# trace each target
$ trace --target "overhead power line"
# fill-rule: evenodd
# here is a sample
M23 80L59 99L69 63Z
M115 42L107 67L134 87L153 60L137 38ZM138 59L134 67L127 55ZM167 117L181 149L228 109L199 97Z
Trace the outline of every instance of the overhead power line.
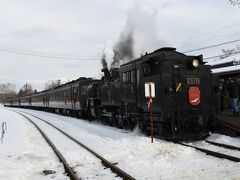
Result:
M197 51L211 48L221 46L227 44L238 42L240 41L240 39L235 40L226 42L225 42L218 44L213 45L200 48L186 51L182 53L187 53Z
M239 26L240 25L240 21L239 23L237 23L230 25L222 27L223 28L216 29L212 31L207 32L199 35L184 39L185 40L181 40L171 44L170 46L174 45L175 46L179 44L183 44L181 43L197 39L203 37L216 33L216 32L231 28L237 26Z
M204 59L204 60L209 59L219 58L220 57L225 55L223 53L222 55L218 55L205 58ZM240 51L237 51L232 53L231 52L230 56L235 54L239 54L240 52Z
M23 52L25 51L12 50L3 48L0 48L0 51L6 52L10 53L19 54L30 56L34 56L47 58L62 59L77 60L87 61L89 60L93 61L100 60L100 58L87 58L72 56L67 56L53 55L41 53Z
M25 55L30 56L34 56L47 58L60 59L76 60L87 61L98 61L101 59L99 58L86 58L74 56L68 56L54 55L41 53L25 52L26 51L13 50L4 48L0 48L0 51L11 53ZM221 43L213 45L200 48L191 50L185 51L182 53L187 53L191 52L198 51L215 47L221 46L227 44L238 42L240 41L240 39L236 39L238 40L234 40ZM206 58L203 59L209 59L216 58L221 56L223 55L218 55L210 57ZM236 52L234 53L231 54L236 54L240 53L240 52Z

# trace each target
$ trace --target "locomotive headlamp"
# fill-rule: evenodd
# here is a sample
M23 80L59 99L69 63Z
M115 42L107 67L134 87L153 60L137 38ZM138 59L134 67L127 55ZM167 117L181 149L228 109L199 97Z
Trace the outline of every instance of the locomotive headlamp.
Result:
M199 66L199 61L195 59L192 61L193 68L194 66L195 68Z

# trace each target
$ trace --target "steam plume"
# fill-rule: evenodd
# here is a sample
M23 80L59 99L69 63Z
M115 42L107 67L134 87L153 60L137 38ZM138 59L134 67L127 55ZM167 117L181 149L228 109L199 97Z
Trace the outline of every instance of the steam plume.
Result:
M104 59L107 64L109 70L114 67L118 67L122 64L128 62L134 58L138 57L148 51L148 52L161 47L163 45L158 40L155 26L155 22L157 14L157 12L154 8L150 7L146 8L146 4L135 4L133 8L130 9L127 15L127 19L126 24L124 29L121 33L118 41L111 47L107 44L104 50L104 56L103 54Z
M122 64L134 58L133 43L134 45L133 32L130 30L129 30L121 33L120 38L117 44L115 45L114 50L114 56L113 61L111 65L112 68L117 67L118 67Z

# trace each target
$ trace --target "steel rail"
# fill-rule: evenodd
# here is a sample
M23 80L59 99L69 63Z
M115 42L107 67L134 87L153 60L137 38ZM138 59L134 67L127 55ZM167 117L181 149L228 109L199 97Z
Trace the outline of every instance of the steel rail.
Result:
M207 143L221 147L228 148L226 149L236 150L240 151L240 147L229 145L220 143L207 140L204 141L207 142Z
M51 147L59 159L63 164L64 167L66 171L68 176L69 176L71 180L79 180L79 179L76 175L72 168L68 165L64 157L63 156L53 143L42 130L38 127L36 123L35 123L29 118L23 114L19 112L15 111L13 112L15 112L22 116L32 123L39 131L45 139L47 142Z
M115 165L104 158L94 151L88 147L71 136L59 128L45 120L41 118L26 112L20 112L27 114L40 120L55 128L56 129L64 135L82 147L88 151L101 160L102 164L107 168L109 168L120 177L124 179L122 180L135 180L135 178L134 178L119 168Z
M240 158L232 156L225 154L220 153L206 149L201 148L194 146L183 143L177 143L184 146L193 148L199 151L206 153L208 155L209 155L220 158L225 159L236 162L240 162Z
M219 119L217 119L218 122L223 125L239 133L240 133L240 129L235 127L235 126L230 123L228 123Z

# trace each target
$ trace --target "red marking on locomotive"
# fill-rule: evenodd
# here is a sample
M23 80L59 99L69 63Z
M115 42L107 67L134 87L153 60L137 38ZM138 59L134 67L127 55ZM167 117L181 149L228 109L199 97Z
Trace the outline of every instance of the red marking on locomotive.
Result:
M199 87L190 87L188 91L189 101L190 104L193 105L198 105L200 102L200 91Z

